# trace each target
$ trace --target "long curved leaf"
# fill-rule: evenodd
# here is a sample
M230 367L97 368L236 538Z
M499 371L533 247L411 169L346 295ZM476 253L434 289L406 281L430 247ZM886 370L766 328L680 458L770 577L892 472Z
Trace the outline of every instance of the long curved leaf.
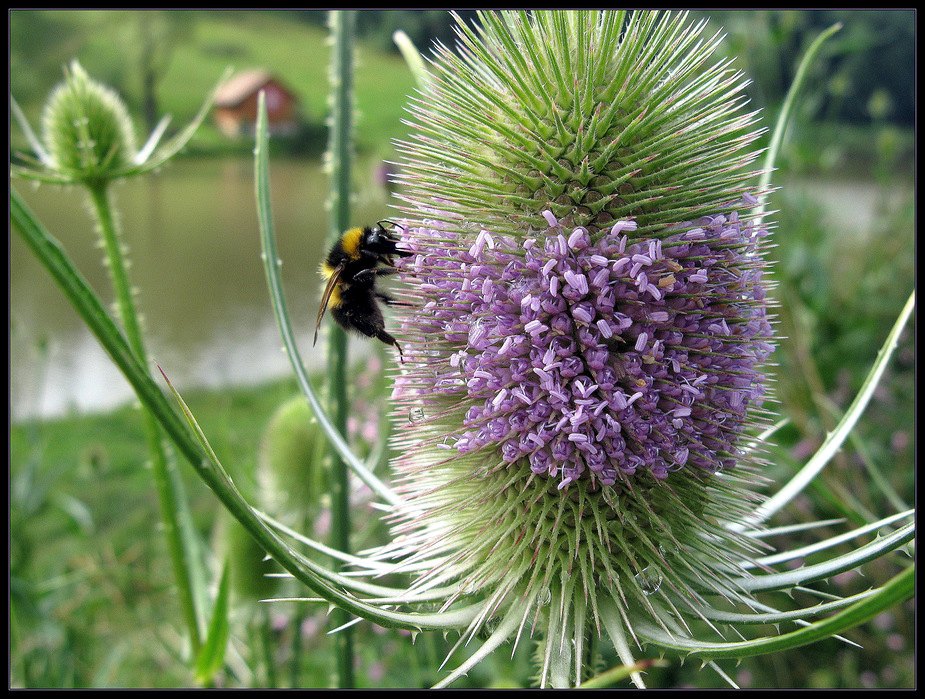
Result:
M641 636L666 647L670 647L706 659L742 658L796 648L846 631L867 621L911 597L914 593L914 565L908 567L871 595L829 618L815 622L806 627L781 635L740 642L720 643L706 643L700 640L692 640L669 636L664 630L650 624L640 624L635 628Z
M401 499L377 477L358 459L331 420L314 390L307 375L289 318L279 272L279 257L277 253L270 201L269 168L266 107L263 92L259 98L257 129L257 142L255 150L255 186L263 259L273 307L284 344L299 385L309 402L322 428L333 446L349 467L378 495L393 505L401 503Z
M836 428L828 434L824 442L810 460L783 488L757 508L753 515L743 522L730 527L739 530L765 521L782 508L811 481L825 466L845 441L873 396L874 391L884 372L888 362L896 348L900 334L914 308L915 294L913 290L878 354L877 358L862 387Z

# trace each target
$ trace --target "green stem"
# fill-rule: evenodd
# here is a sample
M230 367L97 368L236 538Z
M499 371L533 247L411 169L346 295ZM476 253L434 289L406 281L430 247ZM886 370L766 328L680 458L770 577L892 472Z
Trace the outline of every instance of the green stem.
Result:
M134 305L133 295L128 278L125 251L119 235L107 183L87 185L92 205L104 246L107 263L115 295L118 316L122 323L130 346L143 363L147 360L139 320Z
M194 595L193 571L197 569L193 560L194 553L189 538L184 538L184 530L191 533L191 524L184 516L186 499L176 467L165 442L158 422L149 410L141 408L148 450L151 457L159 503L182 610L190 635L192 655L196 656L201 646L200 626L203 622L201 606ZM136 311L131 287L127 272L125 253L117 226L107 184L101 183L88 186L91 201L103 243L116 301L118 316L122 323L129 345L142 365L147 367L147 359L139 317Z
M355 23L355 11L332 11L330 17L333 45L331 77L332 87L332 114L329 152L332 170L330 191L331 203L330 237L334 238L349 226L351 141L352 131L352 83L353 31ZM340 434L345 434L349 407L347 392L347 336L338 328L329 336L328 353L329 399L333 423ZM332 547L346 553L350 552L349 468L332 448L331 457ZM334 637L335 645L337 685L340 689L354 687L353 668L353 628L349 626L341 629ZM350 615L346 610L338 608L332 614L336 628L350 622ZM335 560L333 564L337 569L342 566L341 561Z

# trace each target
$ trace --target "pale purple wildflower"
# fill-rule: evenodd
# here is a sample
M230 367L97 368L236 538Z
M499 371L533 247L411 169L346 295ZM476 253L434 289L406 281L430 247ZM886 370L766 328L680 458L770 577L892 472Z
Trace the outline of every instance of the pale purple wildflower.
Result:
M449 223L432 220L405 236L416 256L401 261L415 284L418 309L407 316L401 331L409 347L395 395L425 411L462 410L459 428L445 433L443 443L462 455L480 452L499 465L526 461L535 475L554 480L561 489L582 478L606 487L643 472L662 480L681 468L713 473L736 463L740 435L766 394L761 367L773 349L758 247L766 232L740 220L734 208L659 237L632 239L637 224L622 220L594 242L585 228L562 228L549 210L543 214L550 228L524 240L482 230L471 245L457 244Z

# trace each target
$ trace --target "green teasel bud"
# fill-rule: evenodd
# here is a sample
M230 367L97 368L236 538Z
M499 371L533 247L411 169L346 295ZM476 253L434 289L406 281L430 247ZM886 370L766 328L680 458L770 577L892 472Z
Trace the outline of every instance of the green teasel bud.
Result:
M54 168L76 180L86 182L109 180L121 176L121 171L133 164L138 152L136 142L134 127L125 104L114 91L89 76L76 60L70 64L64 81L53 90L42 113L43 142Z
M260 488L260 501L274 513L316 513L323 495L326 491L328 475L323 456L326 452L326 443L321 437L321 429L314 417L308 404L303 397L297 396L286 401L275 411L262 436L258 456L258 481Z

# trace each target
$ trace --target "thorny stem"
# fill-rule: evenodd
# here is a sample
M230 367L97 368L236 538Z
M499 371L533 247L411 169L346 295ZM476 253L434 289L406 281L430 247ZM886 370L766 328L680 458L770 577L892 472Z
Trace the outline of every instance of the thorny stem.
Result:
M194 657L201 645L200 618L193 592L190 553L183 543L180 507L185 500L178 474L156 419L149 410L142 408L142 416L157 489L162 521L165 527L175 580L179 591L182 609L190 635L191 647ZM143 366L147 359L139 317L135 308L132 291L128 277L126 260L113 209L107 183L88 184L91 202L103 242L107 263L115 294L118 317L122 322L129 344Z
M330 17L331 33L333 38L331 83L332 99L332 128L329 148L331 167L331 232L334 236L349 226L351 121L353 96L352 87L352 37L355 18L355 11L332 11ZM346 388L347 340L346 333L339 328L332 328L329 338L328 353L329 398L333 422L341 434L345 434L349 406ZM332 546L344 552L350 552L349 471L345 463L332 449L331 493L332 511ZM337 686L341 688L353 688L353 629L349 626L341 629L335 637ZM333 614L335 627L341 627L352 618L347 611L339 608ZM340 567L341 563L335 560L333 565Z

